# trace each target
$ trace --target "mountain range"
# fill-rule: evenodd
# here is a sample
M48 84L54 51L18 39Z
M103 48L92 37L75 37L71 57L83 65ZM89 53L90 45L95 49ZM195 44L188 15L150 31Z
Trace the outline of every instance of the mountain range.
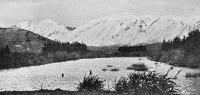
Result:
M132 45L149 44L161 42L165 39L166 40L170 40L178 36L178 37L182 38L183 36L187 36L187 34L191 31L195 29L200 29L200 17L193 17L185 18L169 16L137 16L130 14L124 14L120 15L113 15L105 17L101 17L94 20L93 20L87 24L80 27L77 27L76 29L72 27L73 30L67 30L70 28L67 28L63 25L61 25L51 20L43 20L39 22L36 23L27 21L19 23L14 27L16 27L34 32L35 33L48 38L52 40L57 40L63 42L76 42L74 41L82 42L88 45L89 46L111 46Z

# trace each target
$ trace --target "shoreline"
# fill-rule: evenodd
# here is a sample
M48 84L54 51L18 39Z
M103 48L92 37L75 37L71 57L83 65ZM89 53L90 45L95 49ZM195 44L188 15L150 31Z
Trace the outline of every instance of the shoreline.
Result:
M6 91L0 92L0 95L120 95L123 93L117 93L113 91L72 91L57 89L53 90L43 90L27 91Z

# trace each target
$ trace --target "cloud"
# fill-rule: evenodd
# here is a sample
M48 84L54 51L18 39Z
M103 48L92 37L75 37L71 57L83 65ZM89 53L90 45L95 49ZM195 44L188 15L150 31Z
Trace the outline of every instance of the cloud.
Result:
M48 19L52 19L60 23L67 25L73 25L75 26L84 24L91 20L101 16L104 16L114 14L119 14L124 12L128 12L132 13L136 15L170 15L181 16L185 17L193 15L200 15L200 9L199 4L200 6L200 0L0 0L0 22L17 22L25 20L33 20Z
M1 0L0 7L0 21L5 22L14 22L24 20L26 19L27 20L33 19L34 17L33 10L34 12L34 6L36 6L36 5L30 2L19 2L21 3L17 2L8 2L10 1L2 2Z

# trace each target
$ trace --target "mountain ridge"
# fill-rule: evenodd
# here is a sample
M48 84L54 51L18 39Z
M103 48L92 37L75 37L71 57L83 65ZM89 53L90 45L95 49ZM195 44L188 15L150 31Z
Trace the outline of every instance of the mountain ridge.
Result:
M183 36L188 34L188 32L193 30L197 28L199 28L200 24L199 23L199 19L193 20L195 21L190 21L190 19L186 19L174 17L162 16L161 17L155 16L148 16L138 17L128 14L130 15L116 15L100 18L92 21L88 24L84 26L77 28L74 32L70 38L65 39L65 40L72 41L79 41L87 44L88 45L95 46L99 46L120 45L127 45L148 44L160 42L162 42L164 39L169 40L175 38L176 36L183 37ZM90 35L92 36L87 38L86 37Z
M200 17L194 16L196 17L191 17L185 18L173 16L155 16L151 15L141 16L136 16L132 14L122 14L120 15L113 15L104 17L100 17L91 21L89 23L79 27L72 31L68 30L65 26L59 24L51 20L43 20L38 23L32 23L26 22L20 23L16 26L23 29L27 30L32 31L37 34L41 35L48 38L52 40L55 40L63 42L76 42L76 41L87 44L89 46L111 46L132 45L149 44L161 42L165 39L166 40L171 40L177 36L181 38L186 35L191 31L196 29L200 29Z

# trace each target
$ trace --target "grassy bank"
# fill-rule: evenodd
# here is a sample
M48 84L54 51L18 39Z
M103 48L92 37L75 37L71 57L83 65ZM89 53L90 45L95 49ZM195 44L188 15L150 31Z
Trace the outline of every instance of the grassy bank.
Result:
M119 93L112 91L91 91L93 92L89 91L73 91L57 90L48 90L44 91L14 91L0 92L0 95L135 95L131 93ZM134 94L137 95L145 95L143 94ZM158 94L150 94L153 95L160 95Z
M12 91L0 92L0 95L123 95L123 94L117 94L119 93L107 91L91 91L93 92L89 91L72 91L56 90L42 90L44 91L39 90L37 91ZM126 95L128 94L124 94L124 95Z

